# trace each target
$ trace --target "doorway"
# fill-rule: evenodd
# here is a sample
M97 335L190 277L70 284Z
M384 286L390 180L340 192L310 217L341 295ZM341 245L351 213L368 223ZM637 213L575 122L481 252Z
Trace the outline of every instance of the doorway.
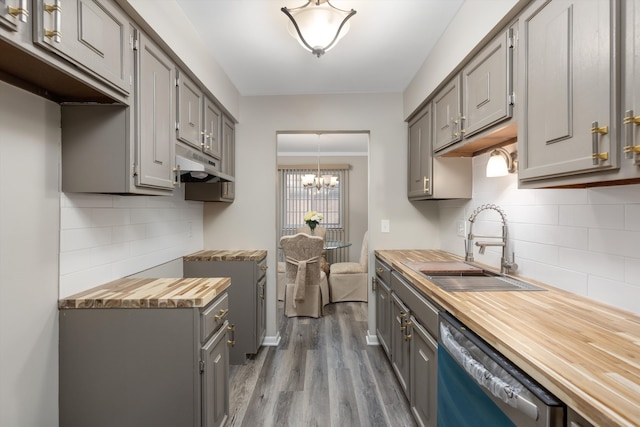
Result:
M346 131L280 131L276 133L277 143L277 216L277 248L281 236L294 233L296 228L304 225L303 213L314 210L325 216L320 226L327 228L327 240L332 240L348 242L349 246L328 251L328 263L349 261L358 262L362 246L362 240L368 224L368 175L369 132L365 131L354 132ZM302 182L306 175L324 178L321 186L317 181L305 188ZM338 183L334 186L324 184L330 181L330 177L337 178ZM283 261L281 251L278 255L278 262Z

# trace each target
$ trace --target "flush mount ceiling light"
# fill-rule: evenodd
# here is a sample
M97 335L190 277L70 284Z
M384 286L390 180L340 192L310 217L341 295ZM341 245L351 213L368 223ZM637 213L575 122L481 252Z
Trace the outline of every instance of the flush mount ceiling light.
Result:
M505 176L509 173L515 173L517 169L517 152L510 153L510 152L503 148L497 148L492 151L486 167L486 177L494 177Z
M289 9L283 6L280 10L289 17L288 29L290 34L307 50L319 57L336 45L337 41L341 39L349 31L350 23L347 21L357 12L352 9L349 11L339 9L330 4L330 0L310 0L305 5L295 8Z

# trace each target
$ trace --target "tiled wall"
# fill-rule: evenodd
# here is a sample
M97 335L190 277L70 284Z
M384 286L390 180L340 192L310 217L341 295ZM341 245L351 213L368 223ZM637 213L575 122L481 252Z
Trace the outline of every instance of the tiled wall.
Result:
M124 277L202 249L203 245L203 203L184 201L184 189L178 189L173 196L127 196L69 193L61 193L60 260L60 296L64 297L118 278Z
M488 154L473 158L474 176L473 200L467 201L440 201L441 248L464 256L464 238L457 235L457 221L468 219L474 208L486 203L496 203L506 211L511 241L518 267L518 274L640 314L640 213L640 185L601 187L585 189L547 189L527 190L517 189L517 175L490 179L484 176ZM501 233L499 215L492 211L480 213L474 227L474 233L496 235ZM488 248L485 255L479 255L476 247L475 260L495 266L499 266L500 248Z

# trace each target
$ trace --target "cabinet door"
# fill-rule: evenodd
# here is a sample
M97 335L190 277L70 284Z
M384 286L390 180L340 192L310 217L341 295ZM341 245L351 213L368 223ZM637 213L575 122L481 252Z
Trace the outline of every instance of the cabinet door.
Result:
M392 313L391 348L391 359L393 369L406 397L410 400L410 346L406 336L406 324L409 318L409 310L393 292L391 296L392 306Z
M411 199L417 199L432 195L431 189L432 169L432 156L431 143L432 135L431 126L432 122L431 109L431 104L428 104L417 118L410 123L409 128L409 147L408 152L409 156L408 163L408 197Z
M412 315L411 320L411 359L410 363L411 367L411 410L419 426L436 426L437 390L437 342L416 319Z
M174 187L173 171L175 159L174 155L175 123L175 66L168 57L141 32L139 38L137 77L137 109L136 113L137 123L137 185L170 189Z
M201 351L202 365L201 373L202 405L202 411L203 427L218 427L225 424L229 414L229 361L228 354L227 333L228 321L226 321L220 329L203 347Z
M625 21L623 28L624 35L623 40L624 46L623 63L624 61L623 100L623 136L625 154L623 162L633 162L640 166L640 0L625 0L622 15Z
M30 2L26 0L0 0L0 36L9 39L14 39L21 34L28 34L28 30L30 29Z
M611 29L613 2L606 0L557 0L553 1L537 0L524 11L520 19L519 88L519 117L518 124L519 162L519 178L523 181L566 175L574 175L619 167L616 141L615 110L613 106L616 64L612 48Z
M261 346L266 334L266 276L259 281L257 288L258 295L257 296L257 307L256 340L255 349L256 347L256 352Z
M445 87L438 92L433 101L434 128L433 151L438 151L462 139L461 126L461 92L460 88L461 84L461 77L458 75L451 80Z
M106 80L125 93L130 93L131 83L128 78L130 65L126 49L130 43L129 22L127 17L113 1L106 0L37 0L37 21L34 39L35 43L68 59Z
M223 119L222 138L222 172L231 176L235 176L235 127L233 121L225 115Z
M204 96L200 88L187 77L184 73L180 73L177 86L178 90L177 111L178 115L177 120L178 124L177 129L177 136L178 140L194 148L198 151L201 151L204 143L202 108L204 101Z
M511 117L512 109L508 97L512 92L511 85L512 81L511 58L512 47L510 43L509 30L495 39L480 52L462 71L463 85L463 104L464 128L463 133L466 138L494 124Z
M222 154L221 151L221 134L222 112L208 97L205 97L204 102L204 144L203 149L205 153L215 158L220 159Z
M391 310L391 288L378 277L377 279L376 298L376 330L379 341L383 349L389 358L391 357L390 345L391 341L391 329L392 325Z

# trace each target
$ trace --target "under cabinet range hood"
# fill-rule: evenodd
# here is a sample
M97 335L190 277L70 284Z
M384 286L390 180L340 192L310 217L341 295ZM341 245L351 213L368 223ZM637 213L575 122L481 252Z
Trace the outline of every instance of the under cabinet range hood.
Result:
M176 167L180 172L180 182L204 183L225 182L233 182L235 178L220 171L220 161L215 159L206 157L202 154L176 145Z

